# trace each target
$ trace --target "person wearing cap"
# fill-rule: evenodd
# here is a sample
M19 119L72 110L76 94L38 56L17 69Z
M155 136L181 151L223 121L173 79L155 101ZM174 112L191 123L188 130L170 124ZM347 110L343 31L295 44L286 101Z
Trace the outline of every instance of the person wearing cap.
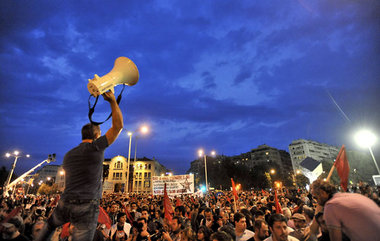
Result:
M305 232L306 222L306 217L303 215L299 213L295 213L291 218L292 219L294 223L295 229L294 231L289 233L289 235L294 237L300 240L301 241L305 241L308 236L308 234L309 233Z
M29 239L27 237L20 233L20 229L22 225L22 221L19 218L15 217L14 216L6 222L0 224L4 227L3 228L2 235L1 236L2 240L23 241L29 241Z

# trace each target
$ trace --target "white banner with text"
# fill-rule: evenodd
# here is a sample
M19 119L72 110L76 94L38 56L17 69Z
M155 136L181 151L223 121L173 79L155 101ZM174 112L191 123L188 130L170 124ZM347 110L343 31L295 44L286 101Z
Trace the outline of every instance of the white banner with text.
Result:
M166 182L166 186L167 194L170 195L193 194L194 192L194 175L190 174L185 175L163 176L154 176L152 177L153 191L153 195L163 195L164 193L164 186Z

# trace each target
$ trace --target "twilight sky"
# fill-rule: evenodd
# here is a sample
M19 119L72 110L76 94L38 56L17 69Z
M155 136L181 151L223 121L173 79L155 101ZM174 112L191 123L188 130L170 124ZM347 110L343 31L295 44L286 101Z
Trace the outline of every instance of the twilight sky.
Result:
M132 87L126 87L120 106L123 112L125 129L117 141L107 149L105 157L110 158L119 155L127 156L129 140L125 130L135 130L142 124L150 125L151 133L138 139L137 156L154 157L177 174L184 173L190 166L190 162L197 158L197 150L201 147L208 151L215 150L218 154L237 155L265 143L276 148L287 150L292 140L303 138L339 146L344 144L350 149L358 149L352 138L353 132L364 126L380 136L380 82L380 2L376 0L284 0L262 1L203 0L181 1L27 1L1 0L0 5L0 153L0 166L4 165L9 169L13 160L3 156L8 151L19 150L33 157L19 159L15 172L20 174L43 160L51 153L57 153L57 164L61 164L65 153L81 142L80 128L88 122L87 81L96 74L103 76L111 70L115 59L120 56L127 56L137 65L140 75L139 83ZM101 121L109 114L109 104L100 99L94 119ZM380 140L372 147L375 154L380 160ZM102 125L103 134L110 127L111 121Z

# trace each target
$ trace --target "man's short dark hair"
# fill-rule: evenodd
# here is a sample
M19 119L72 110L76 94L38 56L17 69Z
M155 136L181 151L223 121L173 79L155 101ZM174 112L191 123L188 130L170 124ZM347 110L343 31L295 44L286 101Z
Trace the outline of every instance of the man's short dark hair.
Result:
M255 213L255 217L262 216L264 216L265 215L263 211L259 210L258 209Z
M278 222L283 222L287 223L287 220L285 216L281 214L273 214L269 217L268 224L272 229L273 227L274 222L280 221Z
M206 207L204 212L206 212L204 213L209 212L207 213L212 212L212 209L207 207L207 209Z
M254 224L254 228L260 230L262 226L263 222L266 226L267 225L266 221L261 219L256 219L258 220L255 220Z
M178 221L176 222L181 225L181 229L184 228L183 222L182 218L178 216L175 216L171 219L174 220L174 219Z
M222 231L226 233L231 236L233 240L236 240L236 237L235 230L231 227L227 225L225 225L218 230L221 231Z
M175 208L175 212L176 211L180 212L182 216L185 216L186 212L186 210L184 206L178 206Z
M245 218L245 215L239 212L238 212L234 214L234 222L238 222L243 218Z
M141 217L137 219L137 222L142 221L144 221L146 224L147 222L146 218L142 217Z
M95 135L96 130L99 130L100 127L97 125L91 124L93 123L88 123L82 127L82 140L88 139L93 140L94 140L96 136Z
M213 233L210 238L211 241L215 240L220 241L232 241L232 237L225 232L223 231L218 231L214 233Z
M126 213L120 212L117 214L117 220L118 222L121 217L126 216ZM116 204L116 203L115 202L115 204Z

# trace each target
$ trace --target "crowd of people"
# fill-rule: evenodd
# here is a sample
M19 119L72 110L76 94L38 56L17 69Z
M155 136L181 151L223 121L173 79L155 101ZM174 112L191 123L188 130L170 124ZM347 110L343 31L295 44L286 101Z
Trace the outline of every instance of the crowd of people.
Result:
M347 240L355 241L380 240L380 214L378 190L372 191L370 186L353 190L354 193L347 192L339 193L333 184L320 180L315 181L311 186L311 192L304 190L284 189L271 192L262 190L243 192L209 192L202 196L182 195L171 199L167 196L132 195L102 195L102 179L104 155L105 149L113 143L119 135L123 127L123 116L113 93L109 91L102 95L110 104L112 115L112 126L103 136L98 123L88 123L82 127L82 142L65 154L62 167L65 171L65 189L61 196L49 196L17 195L10 198L1 198L0 217L0 240L23 241L27 240L40 241L61 241L65 240L74 241L228 241L241 241L274 241L297 240L303 241L324 240L340 241Z
M246 192L240 192L235 204L233 197L233 193L224 191L212 192L205 196L185 195L171 197L171 204L174 214L165 209L163 196L113 194L103 195L100 204L100 212L104 212L102 220L100 216L93 241L115 240L120 241L139 241L143 240L152 241L177 241L181 240L218 241L274 240L379 240L380 220L380 213L378 191L367 186L355 189L356 193L337 193L334 185L321 181L316 181L312 186L312 191L289 189L277 190L278 203L280 207L276 206L276 198L273 192L263 190ZM2 198L0 210L1 222L0 229L1 235L0 240L35 240L50 215L57 206L59 195L46 196L26 195L17 195L11 198ZM72 240L71 234L75 228L74 224L67 223L55 229L51 241ZM331 232L338 234L337 239L330 239ZM362 237L371 237L368 239L362 239Z

